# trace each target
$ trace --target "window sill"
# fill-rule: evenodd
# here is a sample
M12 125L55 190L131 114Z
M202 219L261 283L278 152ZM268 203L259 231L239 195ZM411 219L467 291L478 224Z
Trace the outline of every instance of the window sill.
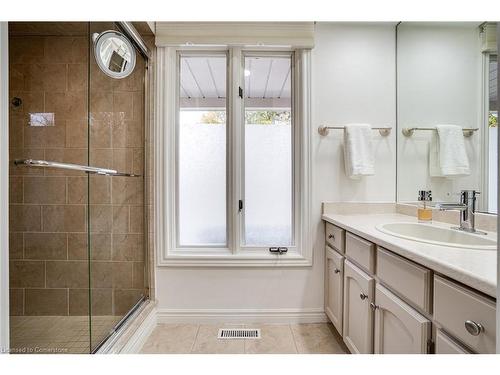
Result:
M312 260L305 257L297 253L292 253L280 255L271 254L235 255L230 254L224 255L216 255L210 254L205 256L198 254L188 255L168 255L158 260L158 266L173 267L308 267L312 266Z

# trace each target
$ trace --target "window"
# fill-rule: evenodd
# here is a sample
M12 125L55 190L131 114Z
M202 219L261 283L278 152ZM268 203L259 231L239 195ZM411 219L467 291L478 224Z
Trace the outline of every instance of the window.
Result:
M244 136L245 140L244 157L244 244L251 246L289 246L293 244L293 162L292 143L293 123L290 73L292 65L291 54L283 56L246 55L244 59Z
M308 74L304 74L310 59L309 51L248 51L238 48L199 50L192 48L160 48L159 82L163 82L163 105L158 115L163 127L159 126L157 137L165 142L157 148L166 164L158 170L165 194L165 203L158 214L166 220L159 223L165 227L163 251L160 255L160 265L241 265L248 266L311 265L312 248L309 224L310 188L309 165ZM273 247L286 247L288 251L280 256L269 251Z

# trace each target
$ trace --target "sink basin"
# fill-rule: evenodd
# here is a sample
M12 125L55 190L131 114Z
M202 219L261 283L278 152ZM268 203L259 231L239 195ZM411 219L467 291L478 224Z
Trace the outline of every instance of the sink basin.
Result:
M484 250L497 250L497 245L496 239L491 235L477 234L469 233L449 228L437 226L432 224L412 223L387 223L375 227L380 231L387 234L406 239L433 244L438 245L471 249Z

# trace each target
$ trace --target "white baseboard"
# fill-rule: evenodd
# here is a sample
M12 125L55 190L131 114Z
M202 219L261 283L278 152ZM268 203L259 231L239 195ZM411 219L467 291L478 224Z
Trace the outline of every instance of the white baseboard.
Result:
M139 353L144 344L157 325L157 315L156 308L153 308L151 311L127 342L121 349L119 353L122 354L135 354Z
M270 323L274 324L305 323L314 323L327 322L328 320L323 308L313 308L311 309L157 309L157 323L191 323L195 324L222 323Z

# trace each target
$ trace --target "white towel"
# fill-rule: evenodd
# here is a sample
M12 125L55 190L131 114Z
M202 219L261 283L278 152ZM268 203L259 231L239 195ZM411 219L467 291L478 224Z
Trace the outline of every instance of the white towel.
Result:
M372 135L371 126L368 124L346 124L344 131L344 157L346 174L349 178L358 179L362 176L374 175L374 152L372 144Z
M462 127L455 125L436 125L437 134L432 137L429 152L429 170L430 176L437 177L455 177L469 175L470 173L469 163L466 151Z
M433 132L430 142L429 151L429 175L432 177L444 177L441 168L439 158L439 138L437 132Z

